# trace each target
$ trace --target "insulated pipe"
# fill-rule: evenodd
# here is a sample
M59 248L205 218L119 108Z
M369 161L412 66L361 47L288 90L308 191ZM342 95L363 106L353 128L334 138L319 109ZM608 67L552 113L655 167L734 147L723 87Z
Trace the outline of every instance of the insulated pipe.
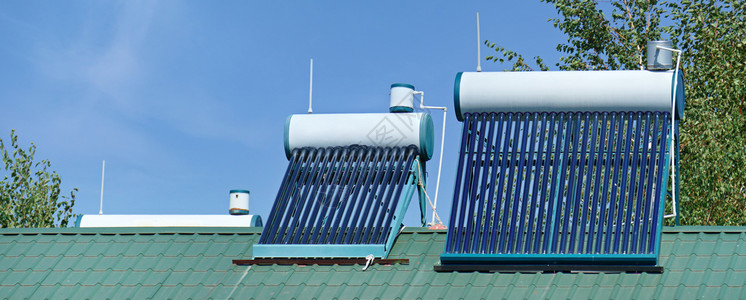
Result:
M429 106L424 105L424 91L417 91L412 94L420 94L420 109L438 109L443 110L443 117L442 130L441 143L439 155L439 161L437 177L436 182L436 187L435 196L432 204L433 214L431 224L435 224L437 214L436 210L439 191L439 185L441 176L443 153L445 137L446 120L447 114L447 107ZM439 224L443 224L442 223L439 217L438 217Z
M463 72L457 74L454 89L454 104L457 118L462 122L466 113L499 112L538 112L625 111L652 111L667 112L671 110L673 98L675 101L675 117L683 119L684 103L683 79L680 74L673 79L674 71L633 71L557 71L535 72Z
M678 217L676 185L675 176L676 176L675 163L675 157L673 148L676 147L674 129L676 125L674 121L674 111L678 108L674 105L672 105L671 110L672 114L671 125L671 131L670 135L671 137L670 164L671 171L672 189L671 196L672 194L672 203L673 213L669 215L665 215L664 218L676 217L676 225L678 225ZM662 46L656 46L656 48L661 50L665 50L677 53L676 65L674 78L677 78L679 73L681 50L674 49ZM678 81L674 81L674 91L678 91L677 86ZM675 99L679 95L674 94L671 99ZM682 83L682 90L683 88L683 81ZM679 149L675 149L677 151ZM683 91L682 96L683 98Z

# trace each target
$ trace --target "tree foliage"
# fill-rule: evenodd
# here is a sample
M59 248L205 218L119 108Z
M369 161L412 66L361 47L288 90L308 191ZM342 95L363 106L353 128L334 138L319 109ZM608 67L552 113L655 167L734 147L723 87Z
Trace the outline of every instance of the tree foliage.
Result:
M712 1L680 1L667 3L654 0L609 0L610 13L603 12L597 1L540 0L557 8L558 16L548 20L567 37L567 42L559 44L556 50L563 54L556 66L561 70L599 70L642 69L646 64L646 43L651 40L670 39L675 47L682 50L681 70L685 77L686 108L685 117L680 124L681 178L681 224L704 225L746 225L746 120L744 100L746 91L746 0ZM535 68L531 66L521 54L486 40L485 44L497 52L485 59L501 63L510 62L510 71L549 70L541 57L534 57Z
M674 45L683 51L682 60L683 71L686 76L686 115L681 127L682 221L687 224L707 224L746 225L746 120L744 99L746 95L746 0L732 1L685 1L669 4L670 14L675 23L669 30Z
M70 219L74 217L72 210L75 200L75 193L77 189L72 190L69 197L61 196L61 177L54 171L50 171L51 164L47 159L34 163L34 158L36 147L33 143L27 150L19 147L15 131L11 131L9 145L0 138L0 156L3 162L0 174L3 178L0 182L0 227L6 228L19 227L53 227L57 226L64 227L68 226Z

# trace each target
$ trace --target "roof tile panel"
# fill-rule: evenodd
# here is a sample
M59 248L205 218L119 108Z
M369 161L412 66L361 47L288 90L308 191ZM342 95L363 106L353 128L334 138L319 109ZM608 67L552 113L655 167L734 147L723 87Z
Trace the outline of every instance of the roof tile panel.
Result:
M15 262L13 266L14 271L15 270L33 270L36 266L39 260L39 257L35 256L19 255L21 256L15 257L6 257L5 259L11 260Z
M149 256L138 255L134 256L129 256L125 257L133 264L129 268L136 271L145 271L149 270L158 271L164 271L168 269L164 266L160 265L159 262L162 257L156 256Z
M443 287L447 288L441 294L436 297L440 298L441 297L447 299L463 299L470 295L467 294L468 289L465 285L461 286L451 286L447 285Z
M686 227L681 229L667 228L662 238L660 263L666 268L663 274L519 273L433 272L433 265L439 262L445 239L445 233L409 227L398 237L389 258L409 258L409 265L373 265L366 271L361 270L362 266L238 266L231 264L232 259L246 258L259 234L235 229L105 229L98 233L93 229L46 229L0 230L0 294L20 298L39 298L57 296L68 298L151 298L158 291L156 298L226 298L238 283L232 298L304 297L337 298L460 298L468 296L478 298L526 297L577 298L685 298L702 297L725 298L745 298L743 287L746 283L746 259L741 250L746 248L746 228L706 227L701 229Z
M2 252L8 257L13 257L22 255L28 252L28 250L33 246L28 242L24 242L16 241L3 246L5 246ZM10 237L2 237L5 238L10 238L19 237L19 235L14 235Z
M139 285L143 285L145 281L145 278L151 274L149 272L128 270L126 270L120 272L124 274L118 282L118 283L124 286L131 287L137 286Z
M729 270L724 273L726 274L725 278L723 282L726 285L730 287L741 287L746 286L746 270L741 270L737 271L731 270Z
M47 272L43 271L36 271L28 270L21 273L23 274L18 274L17 280L12 280L8 282L13 283L19 283L24 286L38 286L43 279L47 276Z
M177 266L182 259L186 259L185 257L177 256L165 256L159 253L158 257L157 266L156 266L159 270L172 271L185 271L186 269L177 268ZM192 258L195 262L196 262L196 258Z
M76 256L83 255L87 253L89 253L89 244L86 242L80 242L74 241L69 244L69 248L66 251L65 256Z
M168 242L155 242L147 244L147 247L144 247L141 252L144 256L157 256L161 255L166 256L165 254L171 254L173 253L169 251L172 243ZM170 255L168 256L172 256L174 255Z
M200 285L201 286L180 286L174 289L172 296L173 299L204 299L210 291L210 289ZM170 286L166 288L171 288Z
M116 285L121 284L121 283L126 276L128 272L127 271L113 270L111 271L104 273L106 274L101 274L101 276L99 280L99 283L103 285Z
M746 247L742 247L739 251L732 255L732 259L730 260L729 269L736 270L746 270Z
M401 299L407 290L408 286L400 285L386 285L381 289L377 295L379 297L382 299Z
M45 250L43 254L46 256L63 256L68 254L69 249L73 244L74 243L68 241L64 242L56 242L54 241L48 244L51 246L49 247Z
M63 285L74 285L79 282L72 280L71 276L69 271L65 270L66 271L48 271L46 276L40 283L43 285L54 285L58 284Z
M22 286L19 284L14 285L0 285L0 292L5 295L7 295L8 299L12 298L21 299L30 299L33 294L35 290L35 286Z
M141 242L136 242L130 241L127 246L122 252L123 255L128 256L135 256L144 254L147 248L151 247L151 243Z

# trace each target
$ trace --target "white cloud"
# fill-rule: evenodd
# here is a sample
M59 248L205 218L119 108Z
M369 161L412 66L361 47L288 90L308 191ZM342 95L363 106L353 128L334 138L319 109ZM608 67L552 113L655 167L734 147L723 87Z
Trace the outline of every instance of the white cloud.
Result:
M58 31L54 28L49 28L45 36L37 41L36 50L36 65L39 72L50 79L80 85L89 90L91 98L79 100L113 101L115 107L126 111L136 109L131 92L134 86L146 79L147 69L139 56L142 52L143 44L148 34L150 24L156 9L154 1L125 1L116 7L113 19L106 18L105 13L101 16L86 18L74 34L57 36Z
M82 87L82 97L74 99L72 114L77 114L79 118L90 118L86 114L102 114L120 122L148 122L160 124L187 135L195 137L238 141L246 145L251 138L237 113L226 104L232 101L223 101L214 97L206 87L192 82L176 82L168 79L156 78L170 86L158 86L151 83L162 70L155 69L162 66L150 51L148 42L158 38L150 32L154 18L164 19L162 14L177 14L184 11L171 7L159 11L154 1L124 1L115 6L114 13L94 15L84 21L76 33L60 38L46 38L36 45L36 62L37 70L48 79L72 86ZM175 16L181 22L190 18ZM106 3L108 10L113 5ZM138 132L132 132L133 138ZM149 133L139 132L145 136Z

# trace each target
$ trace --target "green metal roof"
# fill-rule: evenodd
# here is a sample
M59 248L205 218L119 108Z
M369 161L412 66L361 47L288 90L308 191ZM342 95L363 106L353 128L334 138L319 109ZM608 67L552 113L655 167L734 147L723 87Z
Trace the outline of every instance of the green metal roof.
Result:
M25 298L123 299L248 298L317 298L404 299L511 298L746 298L746 227L679 227L664 229L660 261L666 270L662 274L592 273L437 273L432 270L444 248L445 231L432 231L420 228L406 228L398 238L388 258L408 258L409 265L375 265L362 272L362 266L239 266L231 264L233 259L245 259L251 257L251 245L258 240L261 228L120 228L0 229L0 298L20 299Z

